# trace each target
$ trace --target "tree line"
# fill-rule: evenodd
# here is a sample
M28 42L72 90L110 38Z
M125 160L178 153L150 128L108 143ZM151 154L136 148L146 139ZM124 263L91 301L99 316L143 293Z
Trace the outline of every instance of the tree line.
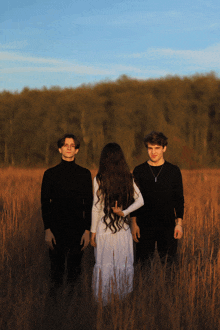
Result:
M101 151L104 145L109 142L118 142L121 146L131 169L147 159L147 152L143 142L144 136L152 130L161 131L168 137L168 147L166 159L178 165L182 168L220 167L220 79L213 73L184 77L173 76L159 79L136 80L123 75L114 82L105 81L92 85L85 85L75 88L66 88L62 89L58 87L35 89L24 88L21 92L14 92L4 91L0 93L0 166L50 166L59 162L60 156L57 151L56 140L66 133L72 133L79 137L81 144L77 162L90 168L97 167Z

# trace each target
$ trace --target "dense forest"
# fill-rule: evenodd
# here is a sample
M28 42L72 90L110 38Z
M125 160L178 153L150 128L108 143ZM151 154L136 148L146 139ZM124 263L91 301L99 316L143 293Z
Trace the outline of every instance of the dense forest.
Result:
M203 75L197 75L183 78L175 76L158 79L138 80L122 76L115 82L104 81L93 85L84 85L77 88L68 88L62 89L58 87L35 89L24 88L21 92L12 92L4 91L0 93L0 166L42 166L47 167L59 162L60 156L57 151L56 140L65 133L72 133L79 137L81 144L77 162L90 168L97 167L101 150L106 143L114 141L121 145L131 169L138 164L146 160L147 152L143 143L144 136L152 130L162 131L168 138L168 147L166 159L184 168L220 167L220 79L213 73Z

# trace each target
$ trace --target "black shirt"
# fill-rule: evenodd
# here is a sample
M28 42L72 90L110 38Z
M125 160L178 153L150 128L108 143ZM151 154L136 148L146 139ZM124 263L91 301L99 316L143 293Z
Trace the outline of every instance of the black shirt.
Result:
M175 226L175 218L183 218L184 208L184 203L182 179L180 169L176 166L166 161L162 166L151 166L146 162L136 167L133 173L135 181L139 187L145 202L144 206L132 214L132 216L137 216L137 223L145 228L150 227L152 228L157 226L164 227L171 227Z
M65 238L66 240L81 237L85 229L90 230L91 223L92 193L92 180L90 171L78 165L73 161L70 162L62 160L60 164L45 171L43 178L41 193L42 215L45 229L50 228L56 238Z

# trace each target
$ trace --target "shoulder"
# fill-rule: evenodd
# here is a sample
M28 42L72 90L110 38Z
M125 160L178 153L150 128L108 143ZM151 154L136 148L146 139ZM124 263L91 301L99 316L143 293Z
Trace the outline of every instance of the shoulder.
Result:
M86 175L92 176L91 175L91 173L88 169L81 166L77 164L76 165L76 170L79 174Z
M169 162L165 161L164 166L165 164L165 167L171 170L180 172L180 168L176 165L172 164Z
M181 178L182 176L180 169L177 165L172 164L166 161L165 160L165 164L164 165L167 172L167 173L174 178Z
M146 168L148 164L147 161L135 167L133 172L134 174L136 173L140 173L144 171L145 171Z
M46 171L45 169L44 176L48 176L52 175L58 171L59 171L60 167L60 164L54 166L50 168L49 167Z

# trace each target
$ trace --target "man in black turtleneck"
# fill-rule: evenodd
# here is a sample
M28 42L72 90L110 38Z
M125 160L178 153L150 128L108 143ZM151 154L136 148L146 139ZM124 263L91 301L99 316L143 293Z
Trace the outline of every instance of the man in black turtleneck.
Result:
M146 260L153 257L156 245L160 257L163 262L167 258L169 263L174 260L177 250L177 239L181 238L183 234L182 225L182 221L184 210L184 203L182 179L180 169L176 166L164 160L164 152L166 151L167 139L163 133L153 131L145 137L144 141L150 159L144 163L136 167L133 172L134 178L141 191L144 201L144 206L132 214L132 234L133 238L136 243L136 261L144 262Z
M71 134L66 134L57 142L59 151L62 155L62 159L60 164L45 171L43 178L41 193L42 214L45 232L45 240L49 248L49 253L51 264L51 280L54 287L57 288L62 285L65 268L65 262L67 257L67 279L68 283L73 283L81 271L80 267L83 251L89 243L90 237L92 197L92 181L90 171L80 166L75 163L75 157L79 150L80 144L76 137Z

